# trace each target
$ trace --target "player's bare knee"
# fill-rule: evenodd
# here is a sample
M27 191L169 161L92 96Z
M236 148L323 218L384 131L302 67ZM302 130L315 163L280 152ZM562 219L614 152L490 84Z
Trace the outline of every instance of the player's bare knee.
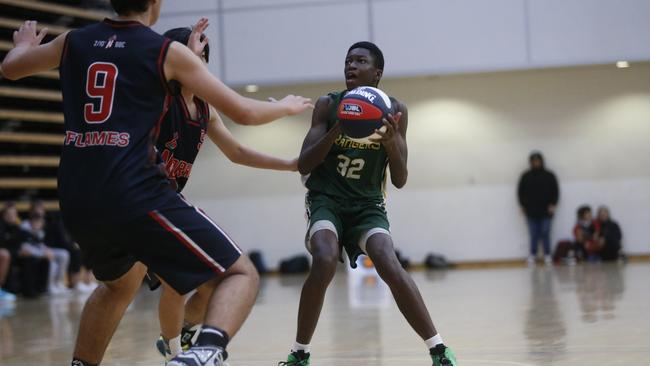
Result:
M334 254L330 252L326 253L320 252L316 254L313 254L312 269L310 273L310 276L317 279L321 282L325 283L329 283L334 276L338 262L338 254Z
M339 255L338 238L337 240L336 234L328 230L322 230L315 233L314 234L310 241L311 253L314 261L324 262L335 265Z
M259 274L253 264L247 256L242 255L224 274L224 276L239 275L245 276L250 282L250 286L258 286L259 282Z
M401 265L397 257L390 237L383 235L375 235L369 239L366 248L367 253L373 262L379 274L389 275L393 273L397 273L401 271Z
M116 280L102 282L103 289L110 292L112 296L130 300L135 292L139 289L147 269L147 267L138 262L133 265L126 273Z

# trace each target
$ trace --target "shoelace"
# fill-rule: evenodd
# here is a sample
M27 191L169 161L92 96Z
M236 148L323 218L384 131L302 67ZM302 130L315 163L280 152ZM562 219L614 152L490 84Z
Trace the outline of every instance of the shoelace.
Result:
M284 361L280 361L278 364L278 366L302 366L306 365L306 359L291 363Z
M223 353L221 352L220 351L217 355L217 360L219 362L214 365L218 366L229 366L225 361L223 357Z

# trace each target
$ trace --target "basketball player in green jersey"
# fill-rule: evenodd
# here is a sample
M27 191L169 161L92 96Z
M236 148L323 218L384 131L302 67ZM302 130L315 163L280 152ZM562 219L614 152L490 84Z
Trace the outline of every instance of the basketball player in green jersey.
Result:
M400 310L410 325L424 341L435 366L457 366L454 353L444 345L441 336L437 333L423 300L414 282L398 261L392 242L384 201L384 189L387 166L394 186L402 188L407 181L407 151L406 136L408 117L405 104L391 98L395 114L384 120L385 132L375 131L381 137L368 144L362 144L352 141L343 134L336 116L336 109L345 91L327 94L318 100L312 118L312 125L304 141L298 164L299 171L304 177L308 190L306 201L309 223L307 247L313 258L312 268L302 290L299 308L296 340L286 361L279 364L289 366L310 366L310 344L322 307L326 290L333 277L343 249L347 252L352 267L356 267L356 258L364 252L371 258L379 275L389 287ZM363 85L377 87L383 73L384 61L381 50L371 42L358 42L349 48L345 61L346 91Z

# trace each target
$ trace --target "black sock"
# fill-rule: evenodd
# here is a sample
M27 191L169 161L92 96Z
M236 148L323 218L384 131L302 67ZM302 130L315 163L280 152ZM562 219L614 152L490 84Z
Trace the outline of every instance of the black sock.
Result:
M447 347L443 344L439 344L429 349L431 355L435 356L436 355L440 355L444 354L445 350Z
M77 358L73 358L72 363L71 361L71 366L97 366L99 365L89 363L85 361L81 360Z
M299 351L291 352L299 359L297 360L302 360L309 359L310 355L311 354L304 351L305 350L301 350Z
M229 335L224 331L215 327L207 326L203 326L196 343L197 346L217 346L223 349L225 349L229 341Z

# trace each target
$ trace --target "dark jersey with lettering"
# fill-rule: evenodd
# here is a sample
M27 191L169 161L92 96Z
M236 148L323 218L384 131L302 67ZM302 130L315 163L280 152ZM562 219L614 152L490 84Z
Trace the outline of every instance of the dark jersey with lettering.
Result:
M64 46L60 67L65 123L65 137L58 177L61 208L66 220L127 220L155 209L175 196L163 171L157 163L157 157L154 142L161 120L171 99L163 68L170 41L139 22L107 20L69 33Z
M183 190L190 175L193 164L204 141L208 122L210 118L209 111L209 104L195 96L194 101L198 113L196 119L192 119L188 108L182 95L178 92L174 95L168 111L162 124L156 146L161 156L168 177L179 193Z
M384 199L386 176L386 170L388 163L388 157L384 146L379 143L362 143L354 141L343 133L338 136L322 163L312 170L310 174L302 178L310 192L322 193L330 196L349 200L362 199ZM336 110L345 92L334 92L327 95L331 98L329 117L327 123L327 130L331 129L338 120Z

